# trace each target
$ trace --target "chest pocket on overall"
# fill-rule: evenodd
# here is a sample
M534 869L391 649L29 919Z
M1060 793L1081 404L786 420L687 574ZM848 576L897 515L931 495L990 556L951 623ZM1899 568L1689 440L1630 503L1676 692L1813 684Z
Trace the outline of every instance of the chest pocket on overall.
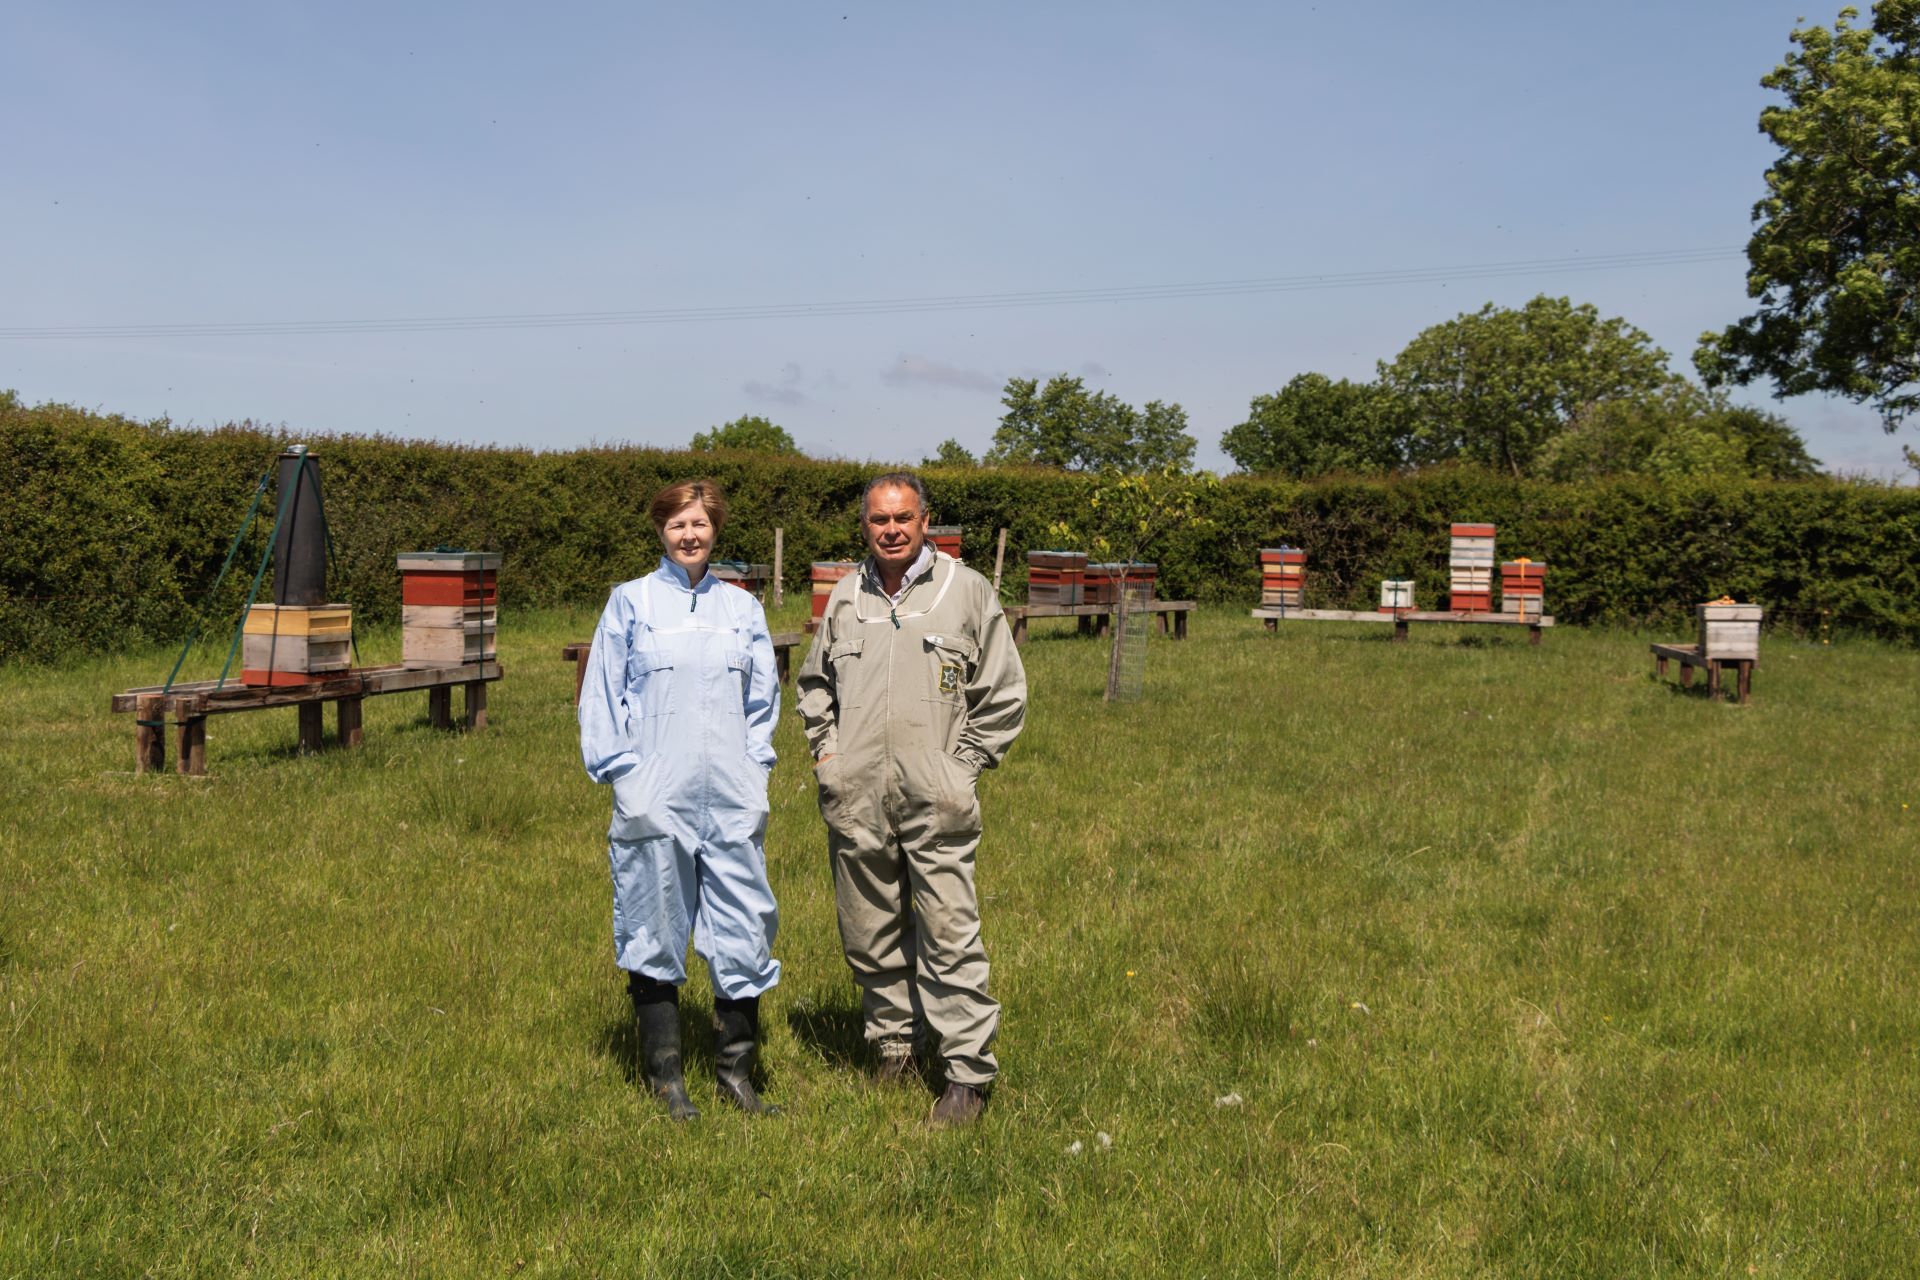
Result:
M936 726L945 730L950 750L954 744L965 710L965 691L972 677L979 650L977 645L965 637L945 634L928 634L923 638L927 667L926 697Z
M861 664L863 641L857 637L834 642L827 652L827 664L833 675L837 707L843 710L860 706L863 700L863 670Z
M728 689L738 694L738 699L730 704L731 709L743 713L751 685L751 654L740 641L729 642L725 655L725 664L729 680Z

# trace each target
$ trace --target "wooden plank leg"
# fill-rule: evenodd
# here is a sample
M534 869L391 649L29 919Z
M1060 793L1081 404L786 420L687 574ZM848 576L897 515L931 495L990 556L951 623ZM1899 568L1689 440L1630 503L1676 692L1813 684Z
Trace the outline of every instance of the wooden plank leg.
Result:
M1104 613L1096 616L1096 630L1099 637L1104 638L1108 636L1112 623L1112 613Z
M1664 678L1667 674L1668 658L1663 654L1655 653L1656 677Z
M363 698L341 698L337 703L337 727L340 744L345 747L360 747L363 742Z
M470 681L465 683L465 727L473 730L484 729L487 725L487 686L485 681Z
M587 646L576 655L576 685L572 704L577 706L591 654L591 640ZM780 679L784 682L787 678L787 657L785 649L777 651L777 661Z
M317 752L323 747L323 704L317 701L301 702L297 707L299 722L299 749L303 752Z
M451 686L441 685L428 689L428 714L430 726L437 729L446 729L451 727Z
M204 716L187 715L178 720L178 747L177 772L182 775L193 776L205 776L205 740L206 720Z
M1158 628L1159 632L1163 637L1169 635L1170 631L1169 621L1169 617L1166 612L1162 611L1157 614Z
M1394 621L1394 628L1392 640L1396 642L1403 642L1408 641L1410 625L1404 618L1396 617Z
M1750 697L1751 677L1753 662L1744 660L1737 664L1738 671L1737 678L1737 702L1743 705L1747 703Z
M1721 666L1720 661L1709 659L1707 665L1707 695L1710 700L1718 696L1721 688Z
M1014 642L1017 647L1025 642L1027 633L1027 620L1024 611L1014 615L1012 622L1012 634Z
M135 724L135 773L164 770L166 752L163 699L158 695L143 695L136 700Z
M1529 628L1530 635L1529 642L1530 646L1539 646L1542 642L1543 628L1537 625L1531 625Z
M1184 640L1187 635L1188 615L1187 611L1182 611L1174 615L1174 639Z
M1278 627L1278 620L1273 618L1263 619L1265 628L1270 633L1277 633Z
M1690 662L1682 661L1680 673L1680 683L1683 688L1691 688L1694 674L1694 665Z
M1079 635L1084 636L1092 634L1094 630L1094 619L1092 615L1081 615L1076 620L1076 630Z

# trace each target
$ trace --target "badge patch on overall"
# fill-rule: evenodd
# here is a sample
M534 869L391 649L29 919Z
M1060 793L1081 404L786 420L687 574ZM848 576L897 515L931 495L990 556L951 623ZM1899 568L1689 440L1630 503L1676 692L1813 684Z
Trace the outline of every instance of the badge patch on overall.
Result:
M943 694L957 693L960 687L961 666L952 664L941 664L940 669L938 689Z

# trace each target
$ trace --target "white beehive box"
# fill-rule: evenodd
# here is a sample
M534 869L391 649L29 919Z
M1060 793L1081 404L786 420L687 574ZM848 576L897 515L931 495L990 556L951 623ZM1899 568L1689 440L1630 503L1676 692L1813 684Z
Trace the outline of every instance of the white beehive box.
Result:
M1758 660L1759 628L1764 613L1760 606L1723 600L1697 605L1696 612L1699 651L1703 657L1720 660Z
M1401 609L1405 610L1414 608L1414 580L1382 580L1380 595L1380 607L1384 610Z

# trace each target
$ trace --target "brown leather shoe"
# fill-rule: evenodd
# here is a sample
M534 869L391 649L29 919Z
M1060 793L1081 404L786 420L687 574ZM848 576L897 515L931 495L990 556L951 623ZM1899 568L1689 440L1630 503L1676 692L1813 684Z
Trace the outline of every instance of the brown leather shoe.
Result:
M917 1066L914 1059L911 1042L906 1040L886 1040L877 1045L878 1061L874 1076L878 1083L889 1085L909 1082L917 1078Z
M949 1083L944 1092L934 1105L929 1118L929 1123L938 1128L956 1127L972 1124L980 1118L986 1104L986 1095L980 1090L964 1084Z

